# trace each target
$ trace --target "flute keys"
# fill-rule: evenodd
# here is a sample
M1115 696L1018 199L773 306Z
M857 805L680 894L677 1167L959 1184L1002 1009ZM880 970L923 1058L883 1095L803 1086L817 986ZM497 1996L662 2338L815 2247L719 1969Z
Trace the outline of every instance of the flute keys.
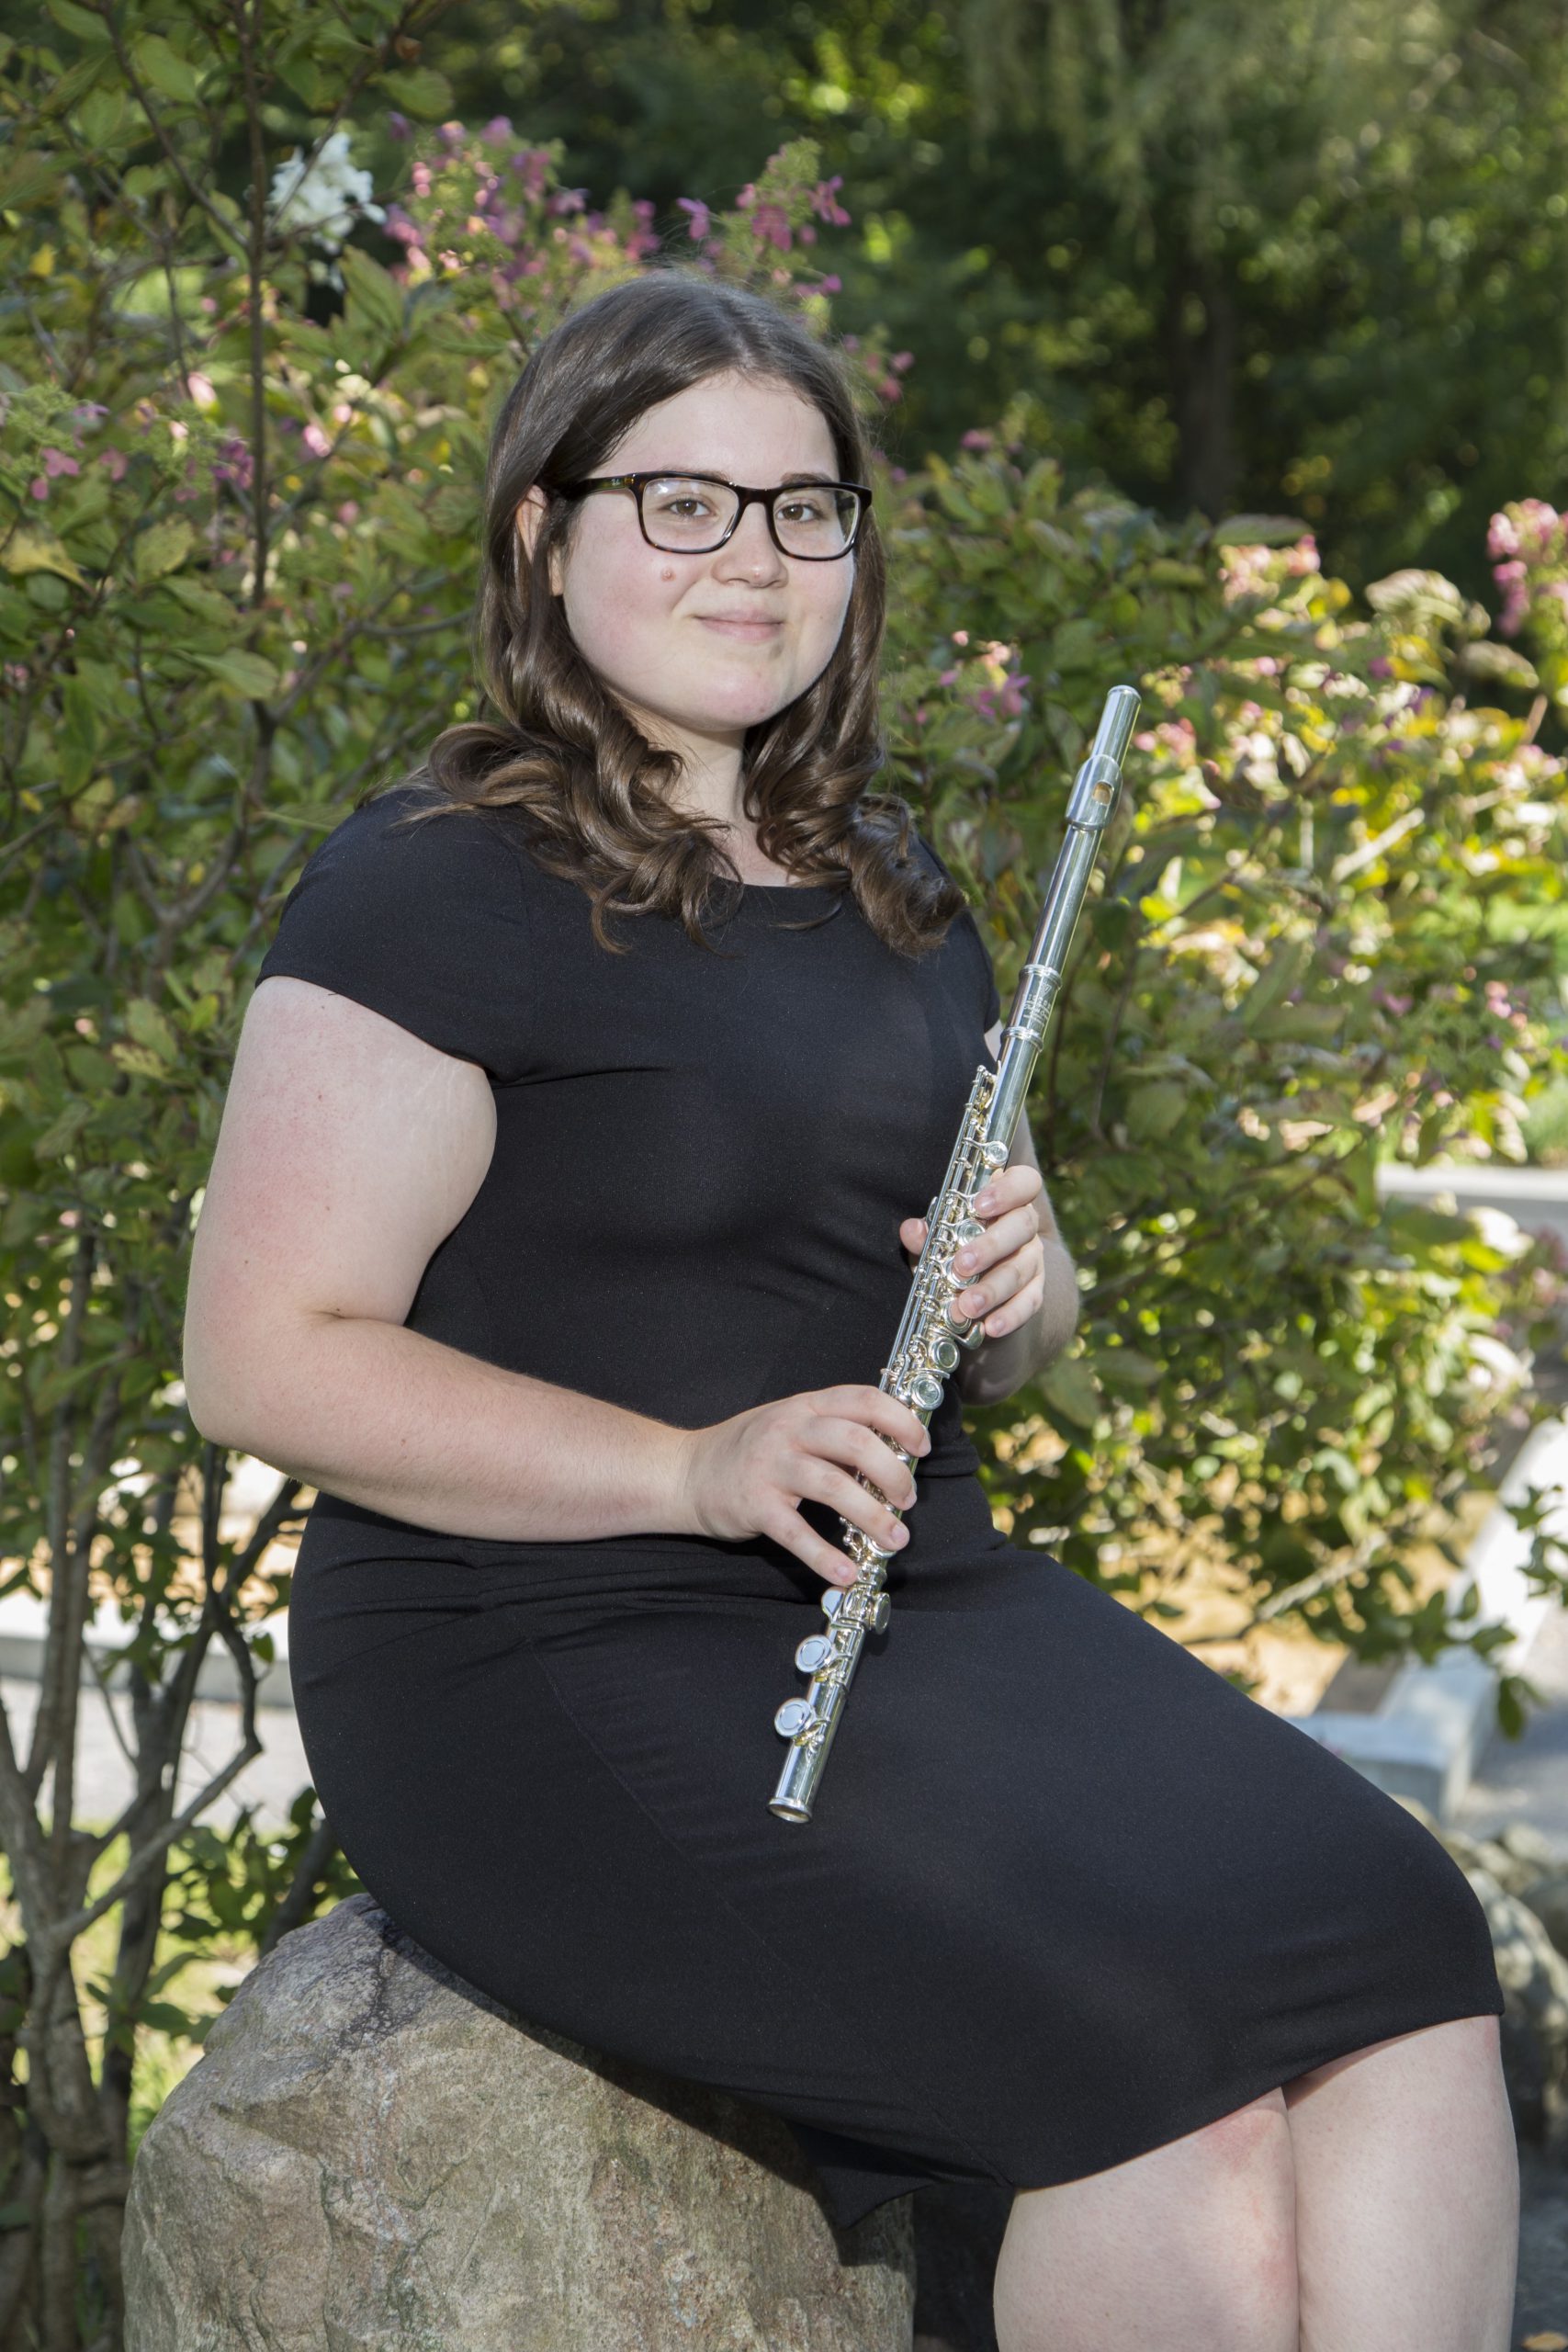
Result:
M831 1620L836 1616L845 1598L846 1587L829 1587L822 1593L820 1604L825 1614Z
M871 1631L879 1634L885 1630L888 1623L890 1614L890 1598L885 1591L878 1593L866 1616L866 1622Z
M939 1336L931 1342L929 1352L934 1365L944 1372L950 1372L958 1364L959 1351L956 1342L949 1337Z
M785 1702L777 1711L773 1719L775 1730L784 1737L794 1737L803 1727L810 1718L812 1711L808 1699L797 1697Z
M798 1645L795 1655L795 1665L801 1671L813 1675L831 1652L832 1641L829 1634L818 1634L806 1637Z
M920 1373L909 1385L909 1401L919 1409L935 1410L942 1401L942 1384L930 1373Z

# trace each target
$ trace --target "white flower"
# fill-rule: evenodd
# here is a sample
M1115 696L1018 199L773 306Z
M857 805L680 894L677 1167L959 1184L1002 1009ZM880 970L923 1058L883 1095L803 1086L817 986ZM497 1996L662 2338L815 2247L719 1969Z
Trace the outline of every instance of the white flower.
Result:
M370 201L373 183L369 172L355 167L349 160L349 133L341 129L328 137L307 167L300 147L275 170L266 205L275 226L301 230L331 253L338 252L358 216L380 222L386 219L384 209Z

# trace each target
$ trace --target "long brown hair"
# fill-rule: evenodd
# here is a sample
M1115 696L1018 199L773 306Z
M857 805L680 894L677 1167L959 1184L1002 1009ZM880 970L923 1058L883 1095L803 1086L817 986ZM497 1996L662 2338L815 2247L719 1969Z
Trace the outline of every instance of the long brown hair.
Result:
M761 295L671 263L596 294L563 318L534 351L503 402L492 431L485 486L484 563L475 626L477 664L494 715L445 728L410 781L433 782L446 797L412 813L421 822L452 806L515 810L535 861L589 893L595 937L618 953L604 917L654 911L680 919L697 942L710 901L740 882L718 822L674 807L670 791L683 769L679 753L652 745L578 650L550 584L550 553L570 554L581 508L558 485L594 472L645 411L717 372L732 370L792 388L819 411L832 435L840 479L866 481L871 454L840 357L803 322ZM877 669L886 614L886 558L872 512L856 539L854 581L839 641L822 673L793 703L746 730L741 757L743 804L763 854L791 873L842 878L872 927L892 949L917 956L936 945L964 902L955 885L914 854L910 809L899 797L867 789L886 758L877 711ZM548 502L530 558L514 518L525 492L537 482Z

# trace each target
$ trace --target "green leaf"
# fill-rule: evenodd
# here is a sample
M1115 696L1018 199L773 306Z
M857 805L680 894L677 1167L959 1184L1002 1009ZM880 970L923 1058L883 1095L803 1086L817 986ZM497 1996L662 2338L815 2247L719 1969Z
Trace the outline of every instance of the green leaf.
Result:
M1269 547L1293 544L1311 532L1312 526L1300 518L1258 514L1244 514L1226 518L1215 525L1209 536L1211 544L1217 547L1231 545L1259 545Z
M161 35L148 34L136 40L131 52L132 63L138 74L161 95L175 101L194 102L199 88L196 73Z
M177 1058L179 1048L174 1033L164 1012L145 997L132 997L128 1001L125 1012L126 1026L138 1044L171 1062Z
M73 4L73 0L47 0L48 12L53 21L75 40L93 47L108 47L111 42L111 33L103 17L90 10Z
M1327 1044L1337 1035L1345 1015L1344 1009L1335 1005L1303 1003L1281 1006L1249 1024L1251 1035L1261 1041Z
M1262 973L1247 991L1239 1008L1243 1027L1254 1032L1259 1020L1283 1000L1301 979L1311 961L1312 946L1309 939L1283 940L1276 947Z
M33 1150L39 1159L62 1156L67 1150L91 1115L92 1104L86 1100L76 1098L69 1102L33 1141Z
M264 657L241 648L232 648L218 655L195 652L190 657L239 699L264 700L278 692L279 679L275 666Z
M404 314L404 295L389 273L362 250L347 244L339 256L351 307L361 312L366 320L384 333L394 335L401 332Z
M48 573L84 587L88 583L57 535L42 524L20 523L0 541L0 560L13 575Z
M187 557L195 539L191 525L184 517L173 517L154 524L137 537L132 549L135 576L140 584L147 584L175 570Z
M1094 1376L1086 1359L1081 1355L1059 1358L1043 1375L1040 1385L1048 1404L1058 1413L1083 1427L1092 1429L1100 1417L1100 1402Z
M1189 1100L1189 1089L1175 1080L1160 1080L1130 1090L1125 1102L1125 1115L1130 1135L1139 1141L1153 1141L1168 1134L1179 1122Z
M452 112L453 99L452 86L445 75L434 69L421 67L387 73L380 77L380 85L398 108L420 120L441 120Z

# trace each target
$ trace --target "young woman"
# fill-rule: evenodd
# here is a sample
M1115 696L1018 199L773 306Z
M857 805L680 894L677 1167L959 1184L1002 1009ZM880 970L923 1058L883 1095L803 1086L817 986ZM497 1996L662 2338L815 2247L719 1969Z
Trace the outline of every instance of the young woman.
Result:
M292 1679L315 1788L364 1883L428 1951L532 2021L767 2107L795 2126L840 2225L922 2182L984 2177L1017 2190L995 2286L1003 2352L1093 2352L1156 2332L1165 2351L1370 2352L1505 2352L1511 2310L1517 2172L1497 2048L1502 1998L1482 1906L1438 1842L1396 1803L1111 1596L994 1531L953 1387L929 1430L874 1386L975 1066L998 1048L998 1001L982 940L946 870L875 781L884 576L863 434L837 355L766 300L668 267L593 298L540 344L499 414L491 454L479 632L493 719L447 729L415 777L359 803L317 850L287 900L245 1021L193 1256L185 1366L196 1425L316 1485L289 1607ZM964 1313L985 1317L963 1395L1004 1397L1066 1342L1077 1289L1025 1136L987 1198ZM826 1583L851 1580L839 1514L896 1545L890 1627L866 1648L810 1826L769 1811L783 1750L773 1723ZM853 1473L912 1510L902 1529Z

